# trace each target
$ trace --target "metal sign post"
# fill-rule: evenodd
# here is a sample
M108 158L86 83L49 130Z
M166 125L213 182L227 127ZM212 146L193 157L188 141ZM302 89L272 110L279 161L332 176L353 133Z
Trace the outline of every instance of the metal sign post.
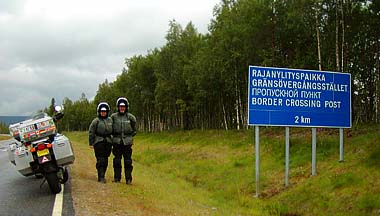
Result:
M256 164L255 163L256 170L255 168L256 174L256 197L259 198L260 196L260 154L259 137L259 126L255 126L255 146Z
M340 158L339 162L344 162L344 142L343 144L344 139L344 135L343 128L341 128L339 129L340 133Z
M286 164L285 173L285 186L288 187L289 185L289 138L290 140L289 135L289 127L284 128L286 129L285 136L285 141L286 139L285 144L286 145L285 152L285 157L286 159L285 158L286 163L284 164Z
M316 174L316 128L312 128L312 176L315 176Z

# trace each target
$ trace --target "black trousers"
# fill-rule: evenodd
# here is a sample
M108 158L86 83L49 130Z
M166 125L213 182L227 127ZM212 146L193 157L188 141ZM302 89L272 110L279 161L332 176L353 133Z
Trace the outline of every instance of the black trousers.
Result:
M121 161L123 157L124 159L124 165L125 177L126 181L131 180L132 180L132 172L133 168L132 161L132 145L114 144L113 147L112 152L114 156L113 162L114 172L114 179L120 181L121 177L121 172L122 166Z
M97 162L96 161L96 166L98 173L98 178L104 178L108 165L108 157L110 156L112 148L112 143L100 142L96 144L95 143L94 148L95 155Z

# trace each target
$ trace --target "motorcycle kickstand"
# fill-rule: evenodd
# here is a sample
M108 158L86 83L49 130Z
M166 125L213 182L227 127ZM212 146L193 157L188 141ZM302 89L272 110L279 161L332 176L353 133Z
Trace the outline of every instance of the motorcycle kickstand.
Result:
M48 180L44 177L44 178L41 184L40 185L40 189L41 189L43 184Z

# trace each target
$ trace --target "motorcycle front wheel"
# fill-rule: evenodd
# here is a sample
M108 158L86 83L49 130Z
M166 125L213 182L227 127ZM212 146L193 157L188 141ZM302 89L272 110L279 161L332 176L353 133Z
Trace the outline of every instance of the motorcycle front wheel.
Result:
M50 189L52 193L56 194L60 192L62 189L61 184L59 180L56 172L45 173L45 177L48 183Z

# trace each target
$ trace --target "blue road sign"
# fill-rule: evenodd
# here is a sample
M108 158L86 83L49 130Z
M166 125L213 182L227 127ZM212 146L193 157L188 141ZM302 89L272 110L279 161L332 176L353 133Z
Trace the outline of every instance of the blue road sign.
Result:
M351 75L347 73L291 69L250 66L248 78L248 125L255 125L286 126L311 127L326 127L347 128L351 128Z

